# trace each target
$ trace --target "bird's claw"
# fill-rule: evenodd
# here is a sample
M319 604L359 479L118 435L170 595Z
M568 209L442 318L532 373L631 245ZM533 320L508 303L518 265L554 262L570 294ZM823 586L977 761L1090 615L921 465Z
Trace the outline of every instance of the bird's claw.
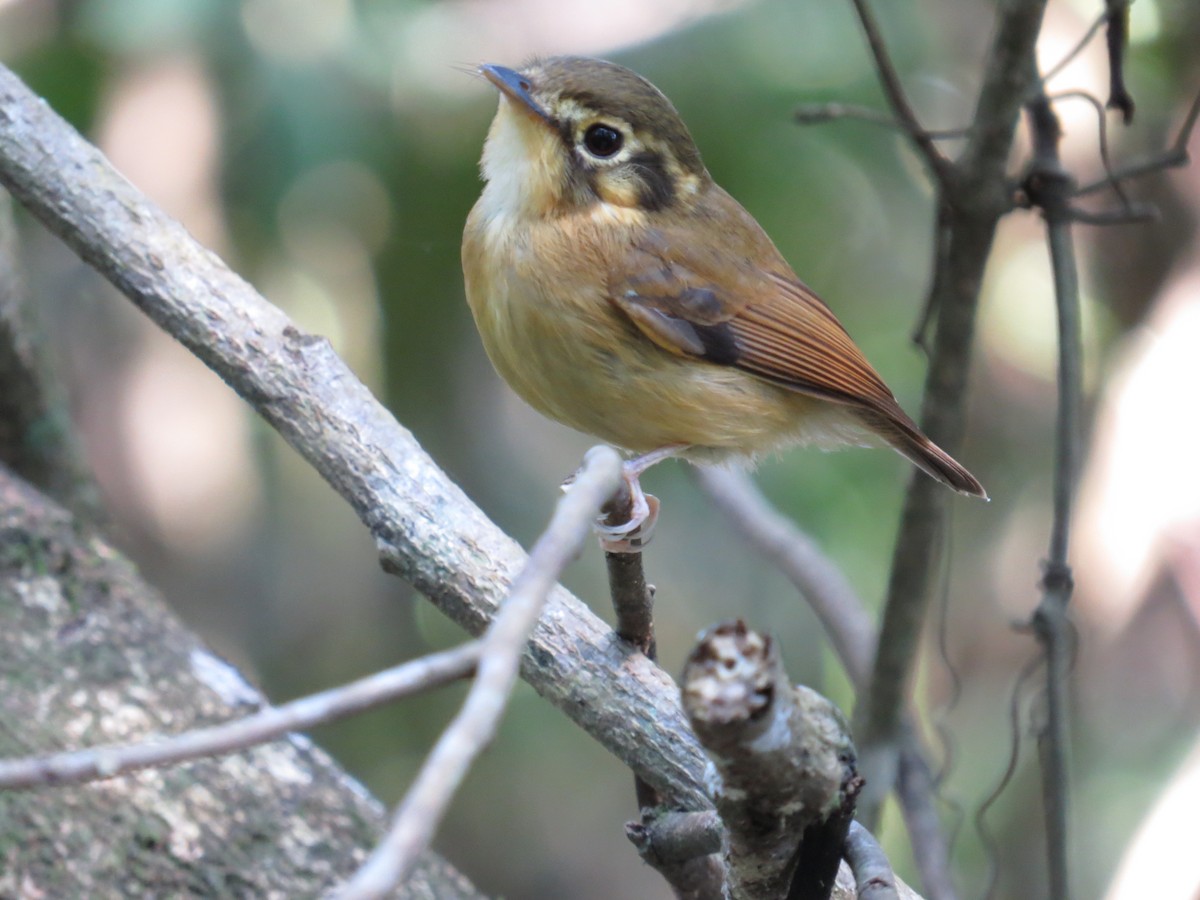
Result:
M593 526L599 537L601 546L606 552L619 553L639 553L648 544L658 517L660 506L658 498L644 493L638 479L640 473L637 467L627 460L622 473L626 484L606 505L601 515L596 518ZM561 489L564 493L571 489L578 473L574 473L562 482ZM625 521L613 521L622 517Z
M599 516L593 526L599 537L601 546L608 553L640 553L649 542L658 518L660 504L657 497L643 493L640 488L635 491L630 518L622 523L612 524L611 514Z

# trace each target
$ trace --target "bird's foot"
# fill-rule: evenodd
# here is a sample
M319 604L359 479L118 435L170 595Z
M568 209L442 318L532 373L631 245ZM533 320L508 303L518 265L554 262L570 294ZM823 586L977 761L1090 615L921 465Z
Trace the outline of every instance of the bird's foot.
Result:
M640 553L649 542L658 518L660 504L657 497L643 493L636 480L631 484L636 496L630 505L617 507L611 512L597 517L593 527L599 536L601 547L608 553ZM614 517L627 519L622 522L613 522ZM627 518L619 513L630 512Z
M623 484L602 509L602 514L596 518L593 527L599 536L601 546L605 551L615 553L639 553L648 544L658 517L660 506L658 498L645 493L640 486L639 477L645 467L641 457L623 463ZM576 479L574 473L561 486L564 491L568 491Z

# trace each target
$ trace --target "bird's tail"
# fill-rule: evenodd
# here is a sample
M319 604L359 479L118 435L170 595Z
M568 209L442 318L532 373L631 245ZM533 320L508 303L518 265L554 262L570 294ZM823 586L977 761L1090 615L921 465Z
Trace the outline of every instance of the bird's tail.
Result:
M987 499L987 493L979 481L964 467L929 439L909 417L897 406L886 411L872 409L860 411L867 424L891 446L930 476L960 493Z

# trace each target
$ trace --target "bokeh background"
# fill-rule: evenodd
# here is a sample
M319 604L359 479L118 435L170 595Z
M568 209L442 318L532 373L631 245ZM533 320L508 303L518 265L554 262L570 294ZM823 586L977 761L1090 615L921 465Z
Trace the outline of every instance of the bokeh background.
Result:
M530 543L590 441L537 417L498 382L480 348L464 301L458 258L462 223L480 188L476 160L497 99L468 69L482 61L515 65L534 54L581 53L613 57L647 75L677 103L715 177L759 219L800 274L825 297L910 411L918 408L924 358L908 339L929 277L931 196L916 158L890 130L855 122L800 128L790 118L797 103L883 103L849 3L730 0L589 3L582 0L0 0L0 55L138 185L306 328L324 334L470 496L519 541ZM1080 232L1091 441L1074 530L1079 644L1075 675L1073 852L1079 896L1193 897L1200 885L1195 852L1170 855L1172 842L1194 834L1200 713L1200 416L1200 260L1195 241L1200 169L1144 178L1132 191L1162 210L1156 224ZM33 223L23 219L25 278L102 494L112 533L187 621L280 701L460 640L461 635L407 586L380 573L370 539L348 508L220 382ZM987 815L998 849L986 851L970 820L1003 773L1013 735L1013 681L1034 647L1012 624L1030 615L1048 534L1055 337L1048 263L1038 218L1016 213L1002 225L984 291L965 462L990 489L991 504L954 499L939 653L934 621L917 685L922 709L952 733L944 791L948 821L960 820L953 856L965 895L976 896L994 867L1001 897L1040 896L1044 872L1037 776L1028 738L1041 713L1036 697L1016 697L1015 731L1024 742L1016 776ZM635 813L630 774L524 686L499 735L462 790L435 846L489 893L519 898L661 898L669 893L626 844L621 824ZM676 672L697 630L735 615L779 638L790 673L852 709L854 699L813 618L779 575L763 567L674 462L646 476L665 509L646 565L657 586L662 664ZM882 596L908 466L892 453L795 451L761 466L757 477L769 496L821 542L873 608ZM990 28L993 3L932 0L876 6L914 104L929 127L952 128L968 121ZM1167 146L1199 84L1200 9L1185 0L1139 0L1133 6L1129 76L1139 109L1132 129L1110 124L1113 157L1126 160ZM314 734L385 803L396 801L463 693L451 689ZM1063 57L1099 12L1099 0L1054 0L1040 47L1044 67ZM1083 181L1099 174L1096 112L1084 102L1063 101L1067 162ZM1052 87L1107 92L1099 42L1057 76ZM567 572L566 584L607 615L601 554L593 550ZM901 873L912 876L898 817L890 810L882 836Z

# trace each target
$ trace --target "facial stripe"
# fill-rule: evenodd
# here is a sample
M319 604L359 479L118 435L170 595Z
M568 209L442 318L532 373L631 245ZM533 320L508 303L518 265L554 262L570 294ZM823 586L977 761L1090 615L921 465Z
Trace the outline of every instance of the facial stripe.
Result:
M649 150L644 150L630 157L627 164L633 171L639 184L638 197L638 205L649 211L658 211L670 206L674 202L676 190L674 180L661 153Z

